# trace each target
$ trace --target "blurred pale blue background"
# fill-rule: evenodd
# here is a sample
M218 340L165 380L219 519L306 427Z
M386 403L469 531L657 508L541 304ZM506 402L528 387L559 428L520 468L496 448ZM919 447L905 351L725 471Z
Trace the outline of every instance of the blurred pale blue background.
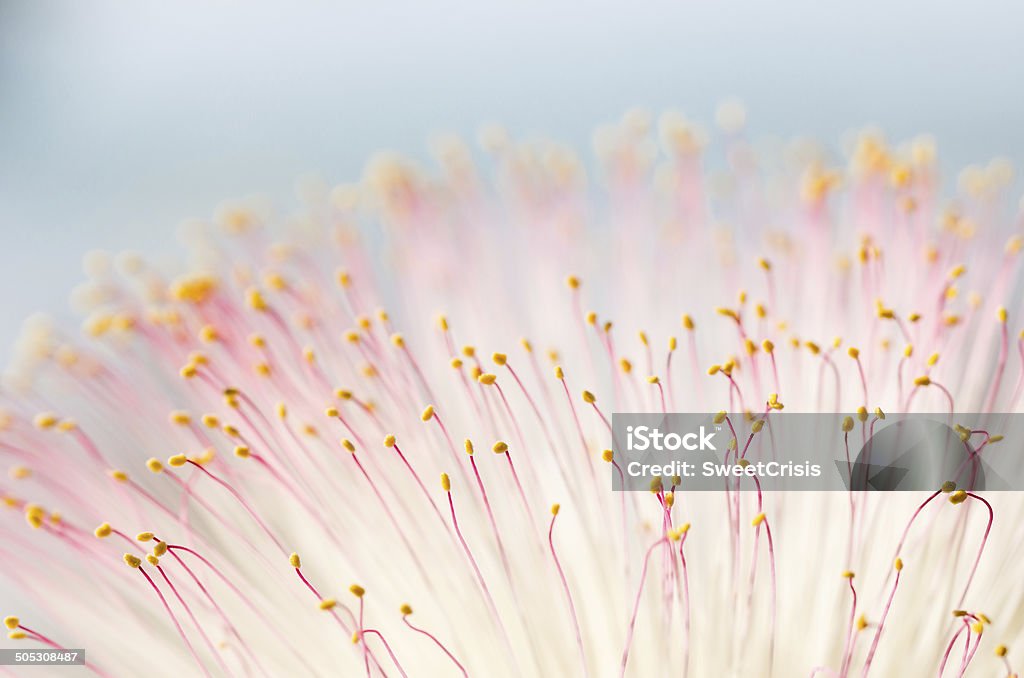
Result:
M504 121L514 132L559 137L587 151L591 128L634 106L675 107L709 122L718 101L734 94L747 102L752 133L788 136L806 133L834 141L847 129L875 122L897 139L927 130L937 136L944 165L951 169L1002 154L1020 165L1024 155L1024 38L1024 11L1017 2L987 0L959 3L848 2L841 9L815 0L735 3L690 2L558 3L527 0L503 4L450 2L358 3L0 0L0 359L7 349L22 317L38 307L67 314L67 292L79 276L81 253L93 247L158 251L174 244L174 225L183 217L208 214L221 199L259 193L286 201L296 175L317 170L333 182L356 178L366 156L380 147L420 154L433 131L473 132L482 121Z

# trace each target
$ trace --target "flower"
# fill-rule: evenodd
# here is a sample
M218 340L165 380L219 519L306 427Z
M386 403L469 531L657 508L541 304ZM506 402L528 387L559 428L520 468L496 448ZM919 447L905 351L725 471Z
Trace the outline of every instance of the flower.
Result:
M1008 672L1012 650L995 643L1019 635L1023 590L1013 534L1024 513L1020 494L989 496L945 486L931 494L715 493L689 496L662 477L645 493L612 493L609 480L620 470L608 443L612 411L714 411L717 424L747 409L849 412L845 433L888 411L1018 411L1024 370L1010 344L1021 241L999 214L1009 179L1000 162L964 173L958 193L944 200L932 141L922 137L895 149L874 132L861 135L845 166L820 147L796 142L777 154L755 152L735 114L723 135L725 168L705 171L707 133L675 114L659 121L660 155L646 115L633 113L596 134L597 173L559 144L517 143L495 128L481 135L491 170L479 170L468 147L451 140L438 147L439 171L426 171L395 155L374 158L360 183L324 192L305 186L298 211L283 218L241 202L183 230L192 265L170 275L137 254L91 254L73 302L87 315L80 336L37 316L27 322L2 395L0 454L13 470L3 485L3 577L35 602L9 625L15 639L86 648L93 671L105 675L288 675L298 673L446 675L917 675L951 662ZM996 438L964 437L980 451Z

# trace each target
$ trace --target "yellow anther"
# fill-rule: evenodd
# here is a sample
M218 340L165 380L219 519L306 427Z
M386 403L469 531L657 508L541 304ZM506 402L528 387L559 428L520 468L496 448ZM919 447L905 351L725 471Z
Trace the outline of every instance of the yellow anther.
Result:
M995 648L994 652L997 657L1005 657L1007 653L1007 646L1000 644Z
M738 322L739 320L739 316L737 312L731 309L723 307L719 307L715 309L718 314L732 319Z
M275 410L278 417L283 420L287 417L287 406L283 403L276 403Z
M360 315L355 318L356 323L361 329L365 331L370 329L372 325L370 318L364 315Z
M105 538L109 536L112 532L112 526L108 523L104 522L97 526L94 531L94 535L98 538Z
M908 315L908 319L912 324L917 322L922 318L921 313L913 312Z
M992 623L991 619L983 613L979 613L976 615L981 623L991 625Z
M139 568L141 564L141 559L134 555L126 552L123 556L123 560L125 564L132 568Z
M989 438L989 443L996 443L1002 441L1004 438L1004 436L1000 434L996 434L998 435L994 435Z
M507 452L509 448L506 442L500 441L496 441L492 447L492 451L497 454L503 454Z
M128 476L124 471L117 469L108 470L108 475L113 479L118 482L127 482Z
M438 326L442 332L447 332L449 329L449 324L447 319L445 315L441 314L437 317Z
M962 276L966 272L966 268L963 264L955 266L949 273L948 276L950 280L956 279Z
M482 369L477 365L473 365L470 371L470 374L473 379L478 379L483 373Z
M756 434L760 432L763 428L765 423L765 419L758 419L752 424L751 429L752 433Z
M9 472L9 476L11 479L18 480L25 479L31 477L32 471L27 467L19 465L10 467Z
M156 556L151 554L147 554L146 559L148 563L154 566L159 566L159 558Z
M158 557L162 557L168 550L168 546L166 542L160 541L155 544L153 548L153 555Z
M898 557L897 557L894 562L894 567L896 571L900 571L902 570L904 565L902 559Z
M758 263L761 268L766 271L771 271L771 263L767 259L763 258L759 258Z
M748 355L753 355L757 350L757 344L751 339L748 338L744 340L744 346L745 350Z
M997 311L997 320L1001 323L1005 324L1007 321L1008 315L1007 311L1004 307L1000 307Z
M450 479L447 473L441 473L441 483L442 489L446 492L450 492L451 488L451 484Z
M566 283L570 289L577 290L581 285L581 281L577 276L573 275L569 275L566 279Z
M855 347L849 347L847 352L849 356L855 360L859 359L859 350Z
M671 352L675 351L677 347L677 338L674 336L670 336L668 342L668 350Z
M560 380L564 379L564 372L561 366L555 366L554 371L555 377Z
M351 441L346 438L341 438L340 443L345 449L351 453L355 453L356 449L354 445Z
M708 368L707 373L710 377L716 374L723 368L718 364L714 364Z
M774 343L766 338L762 343L762 348L766 353L771 354L774 349Z
M632 370L632 364L629 360L625 358L620 358L620 367L624 373L629 374Z
M584 390L582 393L582 398L585 403L592 404L596 402L596 398L591 392Z
M396 444L396 438L393 434L389 434L385 436L383 443L386 448L393 448Z
M154 534L151 532L141 532L136 535L136 540L142 542L146 542L150 541L154 538Z
M187 412L181 411L172 411L169 415L169 420L173 423L179 425L188 425L191 421L191 416Z
M607 462L611 462L613 459L613 451L609 449L605 449L602 453L602 457L603 461Z
M72 419L64 419L57 423L57 430L65 433L77 429L77 422Z
M805 345L810 352L814 355L817 355L820 351L820 346L816 343L812 341L806 341Z
M290 566L297 569L301 567L301 559L297 553L294 552L289 555L289 562Z
M485 385L493 385L497 379L497 375L490 373L483 373L478 378L478 382Z
M452 358L450 362L450 366L455 369L460 369L463 365L463 361L459 358Z
M855 573L853 571L847 570L842 573L842 577L848 579L852 579L855 577Z
M475 347L471 345L467 345L462 348L462 353L464 357L471 358L475 356Z
M507 355L502 353L496 352L492 354L492 360L496 365L501 366L505 366L507 363Z
M941 486L941 492L946 493L952 493L956 488L956 483L952 481L944 481Z
M589 311L585 316L586 323L592 326L597 324L597 314L593 311Z
M170 466L175 467L180 467L185 465L188 460L186 454L180 454L169 457L167 462Z
M246 303L249 308L262 313L268 309L268 305L263 295L260 290L254 287L251 287L246 290Z
M940 357L939 353L932 353L928 358L926 362L928 366L932 366L936 365Z
M751 524L753 527L757 527L761 525L765 521L766 517L765 513L760 513L752 520Z
M868 626L868 622L865 615L861 614L857 620L857 631L864 630Z
M400 607L400 613L404 616L412 615L413 611L410 605L406 604L402 604Z
M965 617L969 614L966 610L956 609L952 611L952 616L959 618Z
M720 411L714 416L713 421L716 425L721 423L725 421L727 417L727 413L723 410L724 411Z
M913 354L913 345L911 344L907 344L904 349L904 357L908 358L912 356Z
M344 270L339 270L336 276L338 283L342 288L346 288L350 287L352 282L350 274Z
M530 341L525 338L521 338L520 343L524 350L529 353L533 353L533 347Z
M464 446L465 450L468 455L474 455L474 448L471 440L467 438L464 442Z
M229 424L225 424L222 426L222 430L228 437L240 437L240 431L233 425Z
M40 413L34 417L33 422L36 427L42 430L53 428L59 421L56 415L52 413Z
M330 610L335 607L337 603L336 599L332 598L328 598L320 601L319 604L319 609L325 611Z
M398 348L405 348L405 341L403 335L396 333L391 336L391 340L392 344Z
M666 506L671 508L674 504L674 493L670 492L665 495L664 499Z
M639 331L638 336L642 344L645 346L649 345L648 337L644 331Z
M857 412L857 416L858 420L862 423L866 422L868 418L868 414L867 410L865 406L859 406Z
M918 377L914 379L914 384L917 386L928 386L931 384L931 380L928 375L924 375Z
M197 372L197 368L195 364L189 363L182 367L179 372L180 376L186 379L190 379L196 376Z
M984 625L980 622L976 622L971 628L973 632L979 635L983 633L984 629Z
M27 637L25 632L21 631L10 631L8 634L8 638L12 640L18 640L23 639Z
M435 415L434 409L432 405L428 405L421 414L421 420L426 422L432 419Z
M551 505L551 513L553 516L557 516L560 510L560 504L556 503Z
M19 618L14 616L8 616L4 618L3 622L6 628L10 630L14 630L19 626L20 622Z
M949 500L951 504L957 505L965 502L968 496L967 492L964 490L957 490L951 494Z
M248 458L252 455L250 450L247 446L239 445L234 447L234 456L244 459Z
M211 343L215 342L219 339L219 335L215 327L211 325L205 325L198 331L198 338L205 343Z
M656 385L660 383L659 377L655 375L652 375L647 378L648 383L653 384L651 385Z
M350 330L345 332L343 336L346 341L353 344L359 343L360 337L358 333L354 330Z
M842 422L842 431L847 433L853 430L854 426L854 421L851 416L845 416Z
M684 314L682 317L682 326L687 330L691 331L695 329L695 324L692 318L689 314Z
M339 416L339 410L334 407L329 407L325 409L325 416L331 418Z
M884 412L882 411L880 407L876 407L875 411L874 412L876 417L880 420L885 420L886 417Z

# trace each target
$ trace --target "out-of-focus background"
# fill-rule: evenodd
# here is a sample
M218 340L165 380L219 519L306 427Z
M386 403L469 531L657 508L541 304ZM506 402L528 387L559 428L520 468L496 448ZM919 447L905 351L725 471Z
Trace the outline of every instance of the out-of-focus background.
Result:
M68 315L67 292L80 277L81 255L92 247L160 253L175 246L175 226L183 217L208 215L222 199L259 193L285 203L297 176L317 171L331 182L356 179L367 156L382 147L422 155L431 133L449 131L471 136L482 122L501 121L514 133L558 138L589 154L590 130L635 106L676 109L710 123L717 101L736 95L747 104L752 135L812 135L837 144L844 131L874 123L896 140L927 131L937 138L943 166L949 174L966 164L1004 155L1019 167L1024 156L1024 39L1024 10L1014 0L976 0L951 9L922 0L845 3L845 8L813 0L731 3L702 2L556 3L527 0L505 3L410 2L322 3L0 0L0 362L8 351L22 318L38 308Z

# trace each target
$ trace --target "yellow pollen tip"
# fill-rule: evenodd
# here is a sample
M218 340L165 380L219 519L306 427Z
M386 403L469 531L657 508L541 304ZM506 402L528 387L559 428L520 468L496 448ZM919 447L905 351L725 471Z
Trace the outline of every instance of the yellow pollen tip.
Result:
M896 571L900 571L902 570L904 566L903 562L901 558L896 558L894 562L894 567Z
M153 555L160 557L164 555L167 551L168 547L166 542L161 541L156 543L153 548Z
M914 383L917 386L928 386L931 384L931 380L929 376L925 375L915 378Z
M584 390L582 393L582 398L585 403L592 404L596 402L596 398L591 392Z
M328 407L325 411L325 415L332 418L338 416L339 412L337 408L333 407Z
M945 481L941 486L941 492L946 493L952 493L956 488L956 483L952 481Z
M132 568L139 568L141 564L141 559L130 553L125 553L123 556L123 560L125 564Z
M441 473L441 483L442 489L446 492L450 492L451 488L451 484L450 479L447 473Z
M564 379L564 374L563 370L561 366L555 366L554 371L555 377L560 380Z
M965 502L968 496L966 490L957 490L951 494L949 500L951 504L958 505Z
M660 383L659 377L652 375L647 378L648 383L653 384L651 385L656 385Z
M301 567L301 560L299 554L292 552L289 557L289 562L290 566L297 569Z
M435 413L432 405L428 405L421 413L421 421L426 422L433 418Z
M502 454L508 451L509 447L505 442L501 441L496 441L492 447L492 451L497 454Z
M850 357L856 361L859 357L860 352L858 348L853 347L849 347L847 352Z
M14 616L8 616L4 618L3 622L6 628L10 630L16 629L19 626L20 622L19 618Z
M251 457L251 452L249 448L245 446L239 445L234 448L234 453L236 457L244 459Z
M492 353L492 360L496 365L501 366L505 366L507 363L507 355L500 353Z
M569 288L575 290L580 288L581 284L581 280L577 276L573 275L569 275L566 279L566 283Z
M766 518L766 514L762 512L757 515L751 522L752 527L758 527L764 522Z
M613 450L607 449L602 451L602 457L603 461L607 462L611 462L613 459Z
M465 450L468 455L474 455L474 448L471 439L465 439L464 444Z
M8 633L8 638L12 640L18 640L26 638L26 634L22 631L12 631Z
M384 439L383 443L386 448L393 448L396 444L396 436L389 434Z
M151 532L141 532L136 535L136 540L142 542L146 542L150 541L154 538L154 534Z
M685 313L682 317L682 326L687 330L691 331L695 329L695 324L691 316Z
M560 504L556 503L551 505L551 513L553 516L557 516L559 512L560 508Z
M351 453L355 453L356 449L354 445L351 441L346 438L341 438L340 443L345 449Z
M842 577L848 579L852 579L855 577L855 573L851 571L847 570L842 573Z
M496 382L497 376L492 373L483 373L478 378L478 382L485 385L492 385Z
M861 630L865 629L868 625L868 623L865 615L863 614L858 617L857 622L857 630Z
M841 428L843 432L847 433L853 430L854 426L854 421L852 417L846 416L843 420Z
M111 478L118 482L126 482L128 479L128 475L124 471L115 469L107 471Z
M148 554L146 556L146 561L150 564L154 566L159 566L159 559L156 555Z
M163 465L157 458L151 458L146 461L146 466L151 472L156 473L160 473L163 469Z
M325 611L330 610L336 606L337 602L335 599L331 598L320 600L319 605L319 609Z
M95 528L94 532L94 536L98 538L105 538L109 536L112 532L112 526L108 523L104 522Z
M467 345L462 348L462 353L464 357L470 358L474 357L476 352L474 346L470 345Z
M407 604L402 604L400 608L400 612L403 616L407 616L413 613L411 606Z
M1008 651L1005 645L1000 644L995 648L994 652L997 657L1005 657Z
M180 467L185 465L188 460L186 454L180 454L169 457L167 461L168 465L175 467Z
M186 379L193 378L197 373L197 369L195 365L190 363L182 367L179 372L180 376Z

